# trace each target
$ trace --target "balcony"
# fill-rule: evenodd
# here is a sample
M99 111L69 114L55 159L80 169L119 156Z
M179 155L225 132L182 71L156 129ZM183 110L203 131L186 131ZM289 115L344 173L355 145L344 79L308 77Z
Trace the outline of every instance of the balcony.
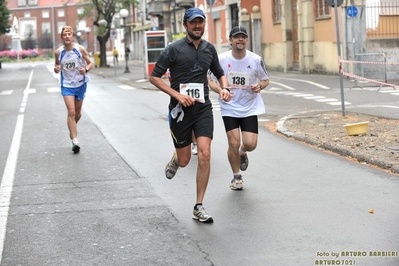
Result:
M161 16L163 14L163 10L164 4L162 1L154 1L152 2L148 2L148 14L154 16Z
M188 8L195 7L195 1L185 0L174 0L176 1L176 5L181 7Z

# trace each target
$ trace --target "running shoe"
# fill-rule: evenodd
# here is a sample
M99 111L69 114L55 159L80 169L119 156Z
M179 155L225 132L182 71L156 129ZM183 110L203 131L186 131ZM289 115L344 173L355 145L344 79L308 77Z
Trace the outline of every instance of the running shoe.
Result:
M213 218L210 216L202 205L201 205L194 209L193 213L193 217L192 218L199 221L199 222L206 223L213 223Z
M193 155L197 155L198 153L197 148L197 144L196 143L192 143L191 150Z
M179 166L176 161L176 152L174 152L174 153L171 160L168 163L165 168L165 174L168 179L172 179L175 175L179 167Z
M235 175L231 181L230 188L233 190L242 190L243 188L243 183L242 176L240 175Z
M240 170L244 171L248 168L249 162L248 157L246 152L245 154L240 156Z
M78 138L73 138L72 141L72 150L75 154L78 153L79 153L80 149L79 143L77 139Z

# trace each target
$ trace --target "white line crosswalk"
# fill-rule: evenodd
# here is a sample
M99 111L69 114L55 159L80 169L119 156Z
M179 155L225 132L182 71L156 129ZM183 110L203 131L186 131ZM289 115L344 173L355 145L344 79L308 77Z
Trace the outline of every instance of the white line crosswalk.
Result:
M314 101L325 103L333 106L342 104L341 103L341 101L337 99L331 98L327 98L323 96L319 96L311 94L306 94L298 92L286 91L273 91L267 90L269 91L262 91L262 93L273 94L285 95L290 96L307 99L308 100L316 100ZM349 102L345 102L345 105L351 105L351 103Z

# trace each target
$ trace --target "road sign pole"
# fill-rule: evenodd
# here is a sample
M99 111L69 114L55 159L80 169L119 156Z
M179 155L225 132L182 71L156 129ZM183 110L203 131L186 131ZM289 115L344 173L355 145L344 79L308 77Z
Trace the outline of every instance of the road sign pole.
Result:
M341 58L340 40L339 31L338 16L338 12L337 7L338 9L338 4L337 0L334 0L335 21L336 27L337 48L338 52L338 60L342 59ZM341 99L342 115L345 116L345 103L344 99L343 80L342 69L341 62L337 62L339 63L339 71L340 83Z

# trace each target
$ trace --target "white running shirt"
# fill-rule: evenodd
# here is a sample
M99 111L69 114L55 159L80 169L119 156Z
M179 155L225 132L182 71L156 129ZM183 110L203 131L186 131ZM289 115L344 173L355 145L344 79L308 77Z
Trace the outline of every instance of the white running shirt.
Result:
M265 80L269 79L264 63L261 57L250 51L246 50L246 56L242 59L235 59L232 54L232 50L219 54L219 60L222 67L227 78L232 96L231 100L228 102L224 101L219 98L219 102L221 107L221 116L227 116L241 118L265 113L265 106L260 93L255 93L251 91L251 84L256 84L260 82L260 80ZM216 79L212 74L212 79Z
M82 65L82 67L86 68L86 62L83 58L79 50L79 44L74 44L74 48L70 51L66 51L64 46L61 47L60 52L59 60L61 65L61 75L60 82L62 87L73 88L77 88L81 86L85 83L89 81L89 78L87 74L82 75L79 73L79 69Z

